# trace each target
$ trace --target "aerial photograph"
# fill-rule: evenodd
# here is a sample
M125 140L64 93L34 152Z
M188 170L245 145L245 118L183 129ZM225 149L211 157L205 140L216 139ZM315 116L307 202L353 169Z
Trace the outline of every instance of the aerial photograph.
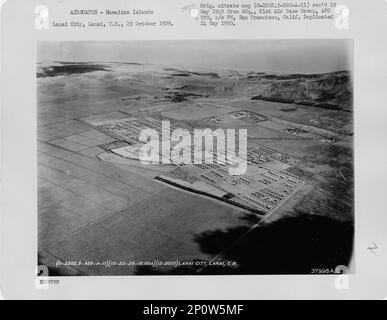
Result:
M354 229L353 42L345 39L293 39L287 40L99 41L40 41L36 52L37 120L37 206L38 264L46 266L50 276L218 275L331 274L344 267L354 273Z

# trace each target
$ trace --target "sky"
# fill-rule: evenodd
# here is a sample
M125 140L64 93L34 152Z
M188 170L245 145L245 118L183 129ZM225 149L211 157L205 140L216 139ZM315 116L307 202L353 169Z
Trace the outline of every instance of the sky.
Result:
M175 66L205 69L213 69L220 68L248 70L259 72L318 73L342 70L352 70L353 40L337 39L310 39L296 40L227 40L171 41L77 41L61 41L39 42L37 50L37 61L58 61L81 62L87 61L104 62L128 62L149 63L167 66Z

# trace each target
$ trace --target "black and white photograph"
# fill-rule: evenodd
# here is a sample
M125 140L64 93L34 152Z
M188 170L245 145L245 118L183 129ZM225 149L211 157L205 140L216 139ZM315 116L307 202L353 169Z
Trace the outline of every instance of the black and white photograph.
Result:
M345 269L347 273L356 273L354 245L354 184L353 41L344 39L276 39L268 40L38 41L36 51L37 137L38 263L47 267L49 276L236 275L289 275L334 274Z

